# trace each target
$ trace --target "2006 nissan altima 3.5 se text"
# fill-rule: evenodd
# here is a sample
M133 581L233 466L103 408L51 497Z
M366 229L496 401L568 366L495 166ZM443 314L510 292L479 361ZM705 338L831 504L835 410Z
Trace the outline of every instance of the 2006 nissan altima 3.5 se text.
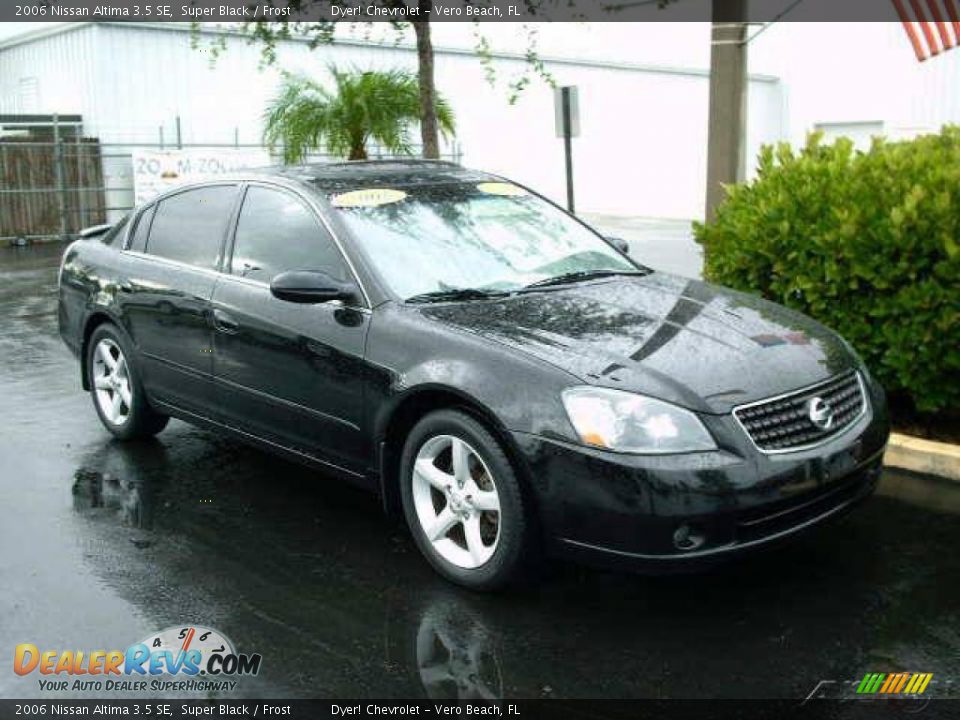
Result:
M461 585L486 590L524 576L544 553L630 567L678 570L772 543L845 511L873 492L889 430L884 394L846 341L803 315L752 296L651 270L629 259L621 242L604 238L542 197L501 178L436 161L342 163L265 171L177 188L135 209L115 226L94 228L66 251L60 277L59 322L63 338L80 359L82 381L105 428L123 440L158 433L171 416L221 431L315 466L380 493L387 510L403 511L419 549L438 572Z

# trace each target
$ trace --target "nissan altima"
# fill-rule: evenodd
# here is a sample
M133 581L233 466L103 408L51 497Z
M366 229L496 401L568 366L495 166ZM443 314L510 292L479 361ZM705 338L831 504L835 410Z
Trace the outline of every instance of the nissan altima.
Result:
M321 469L318 479L339 477L379 493L386 511L402 513L421 552L438 573L473 589L492 589L529 574L545 554L633 568L674 570L693 567L772 544L851 508L874 490L889 430L884 393L846 341L812 319L760 298L650 269L630 258L622 241L608 239L517 182L443 162L387 161L313 165L258 172L179 187L146 202L114 226L93 228L66 250L60 274L59 321L62 337L79 359L81 382L106 430L123 440L158 434L171 416L225 433Z

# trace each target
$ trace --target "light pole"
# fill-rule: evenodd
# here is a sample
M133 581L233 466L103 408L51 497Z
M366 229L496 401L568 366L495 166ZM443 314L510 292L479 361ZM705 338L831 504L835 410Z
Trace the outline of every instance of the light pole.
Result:
M716 209L725 196L722 185L735 183L745 179L745 146L747 103L747 26L746 22L747 0L713 0L709 110L707 180L705 207L706 221L712 220Z

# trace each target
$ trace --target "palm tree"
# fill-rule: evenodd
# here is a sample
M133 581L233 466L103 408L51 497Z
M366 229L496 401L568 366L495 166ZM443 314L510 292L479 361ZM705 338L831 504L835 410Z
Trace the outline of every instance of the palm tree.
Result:
M367 142L372 139L392 154L412 154L409 127L420 119L420 89L417 76L402 70L376 71L342 71L331 65L329 70L334 81L332 90L302 75L284 74L279 94L268 107L265 116L264 140L272 148L282 143L284 163L302 162L309 150L318 148L322 143L330 153L356 160L367 159ZM452 110L445 99L436 95L436 116L439 129L445 138L455 135L455 124Z

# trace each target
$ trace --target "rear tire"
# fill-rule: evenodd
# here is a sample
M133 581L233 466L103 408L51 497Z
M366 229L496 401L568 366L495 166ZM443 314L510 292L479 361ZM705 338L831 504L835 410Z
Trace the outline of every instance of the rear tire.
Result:
M159 433L168 423L169 417L157 412L150 406L142 386L139 373L135 365L131 344L124 333L115 325L106 322L95 329L87 345L87 369L90 392L96 412L105 428L119 439L126 440L149 437Z
M412 429L405 443L400 466L401 495L406 519L417 546L430 563L441 575L458 584L474 590L494 590L518 580L535 555L534 524L516 472L501 444L480 422L462 411L441 410L428 414Z

